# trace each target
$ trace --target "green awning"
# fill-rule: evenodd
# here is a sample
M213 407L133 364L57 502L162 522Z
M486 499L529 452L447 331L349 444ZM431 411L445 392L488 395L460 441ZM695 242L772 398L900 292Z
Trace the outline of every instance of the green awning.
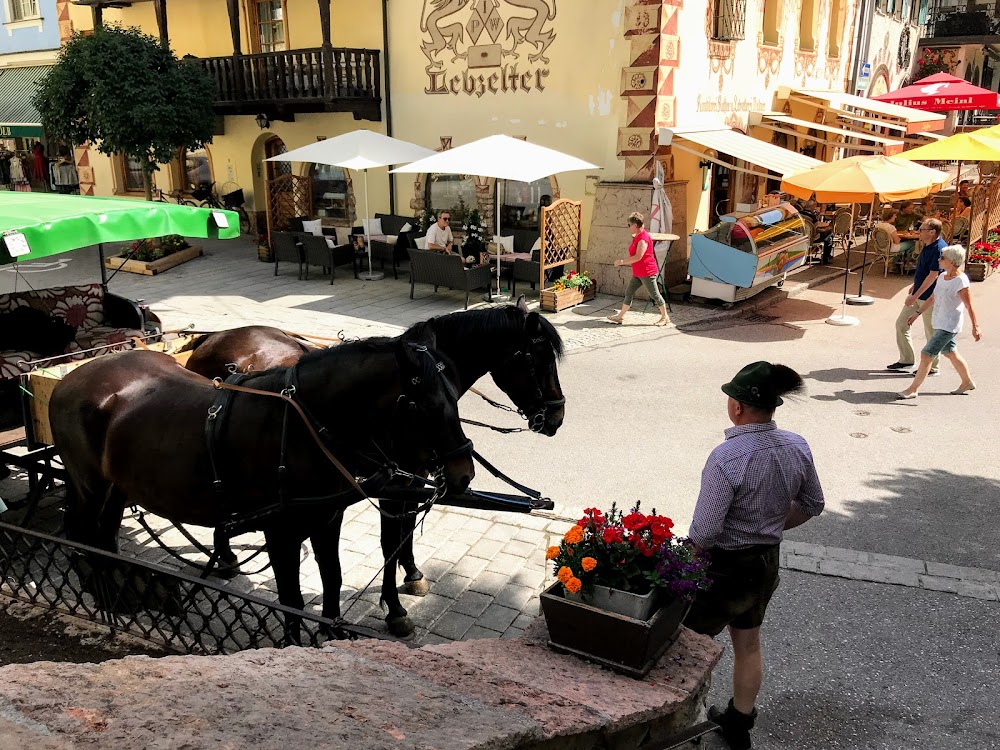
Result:
M39 114L33 103L40 80L50 71L50 66L34 66L36 67L0 68L0 138L21 137L31 137L40 138L43 133Z
M194 238L232 239L239 236L239 218L237 213L164 203L130 199L15 192L0 192L0 265L31 260L101 243L124 242L173 234ZM228 227L220 228L216 214L223 214ZM16 255L23 247L27 243L29 253Z

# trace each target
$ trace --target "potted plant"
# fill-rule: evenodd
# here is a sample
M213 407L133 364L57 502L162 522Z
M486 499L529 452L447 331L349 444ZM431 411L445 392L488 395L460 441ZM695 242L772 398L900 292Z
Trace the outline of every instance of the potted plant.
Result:
M978 242L973 246L968 257L965 270L970 280L975 281L983 281L995 270L1000 266L1000 226L988 232L985 239Z
M596 296L596 285L590 275L589 271L581 272L572 270L554 282L551 287L541 290L540 295L540 305L543 310L557 312L583 302L591 300Z
M464 234L464 240L462 246L463 253L467 256L478 258L487 249L488 237L487 229L482 222L481 215L478 209L473 209L468 215L462 227Z
M644 515L638 505L626 515L613 504L607 514L595 508L586 509L584 517L568 530L558 546L549 547L546 557L551 561L557 581L540 596L548 629L552 647L589 658L626 674L644 676L673 641L696 593L710 584L706 574L708 559L686 540L674 537L672 520L659 514Z

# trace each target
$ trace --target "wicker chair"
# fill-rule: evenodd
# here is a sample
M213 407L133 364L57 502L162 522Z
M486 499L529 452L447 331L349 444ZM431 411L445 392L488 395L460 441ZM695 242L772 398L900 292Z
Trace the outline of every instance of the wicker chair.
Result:
M951 244L953 235L953 227L952 222L947 220L942 220L941 236L945 241L946 243Z
M414 298L415 282L433 284L435 293L442 286L465 292L465 309L468 308L471 290L486 289L491 300L491 284L492 276L490 266L486 265L469 268L464 267L462 256L435 251L412 248L408 250L410 258L410 300Z
M271 243L275 266L274 275L278 276L278 262L289 262L298 264L298 276L301 281L303 272L303 257L297 234L290 232L274 232L271 236Z
M818 262L822 258L823 250L823 243L818 238L815 226L812 220L803 215L802 217L805 227L805 234L809 239L809 243L807 263Z
M513 265L511 288L511 295L516 297L516 282L520 280L529 282L533 291L541 276L541 249L531 250L531 260L515 259ZM566 266L572 263L568 260L564 265L552 267L546 274L546 278L556 278L563 275Z
M869 270L879 261L884 261L884 278L887 277L889 265L893 260L896 253L893 252L892 247L891 237L887 231L882 227L875 227L872 231L871 240L875 257L869 266Z
M963 243L967 242L970 225L970 221L968 217L962 216L955 217L952 233L952 238L955 243Z
M299 239L302 249L305 277L308 281L308 267L313 264L330 270L330 284L333 285L335 274L335 266L351 263L354 273L354 278L358 277L357 257L351 244L332 247L328 244L326 237L307 234L300 234Z

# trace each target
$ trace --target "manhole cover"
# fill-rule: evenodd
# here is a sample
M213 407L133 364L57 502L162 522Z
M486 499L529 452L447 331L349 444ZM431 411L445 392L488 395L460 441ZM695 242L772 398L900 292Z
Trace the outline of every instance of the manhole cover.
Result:
M871 412L863 410L859 410L854 413L858 416L869 416Z
M869 434L858 432L853 432L855 433L850 433L850 436L856 438L867 438Z
M908 433L912 432L911 428L905 427L891 427L892 431L899 433Z

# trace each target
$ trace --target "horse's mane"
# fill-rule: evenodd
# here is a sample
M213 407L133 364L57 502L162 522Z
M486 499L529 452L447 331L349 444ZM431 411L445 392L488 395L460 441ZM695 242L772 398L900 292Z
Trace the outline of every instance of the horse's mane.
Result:
M436 322L441 322L460 335L475 338L495 333L498 329L519 331L523 328L528 317L533 316L537 317L539 330L553 349L557 357L563 357L564 346L560 335L551 322L536 312L530 312L526 314L515 305L503 305L485 309L457 312L429 319L426 323L433 327Z
M342 343L336 346L309 351L302 356L298 363L305 364L319 361L332 354L343 355L358 353L375 353L384 352L393 348L393 339L382 337L378 337Z

